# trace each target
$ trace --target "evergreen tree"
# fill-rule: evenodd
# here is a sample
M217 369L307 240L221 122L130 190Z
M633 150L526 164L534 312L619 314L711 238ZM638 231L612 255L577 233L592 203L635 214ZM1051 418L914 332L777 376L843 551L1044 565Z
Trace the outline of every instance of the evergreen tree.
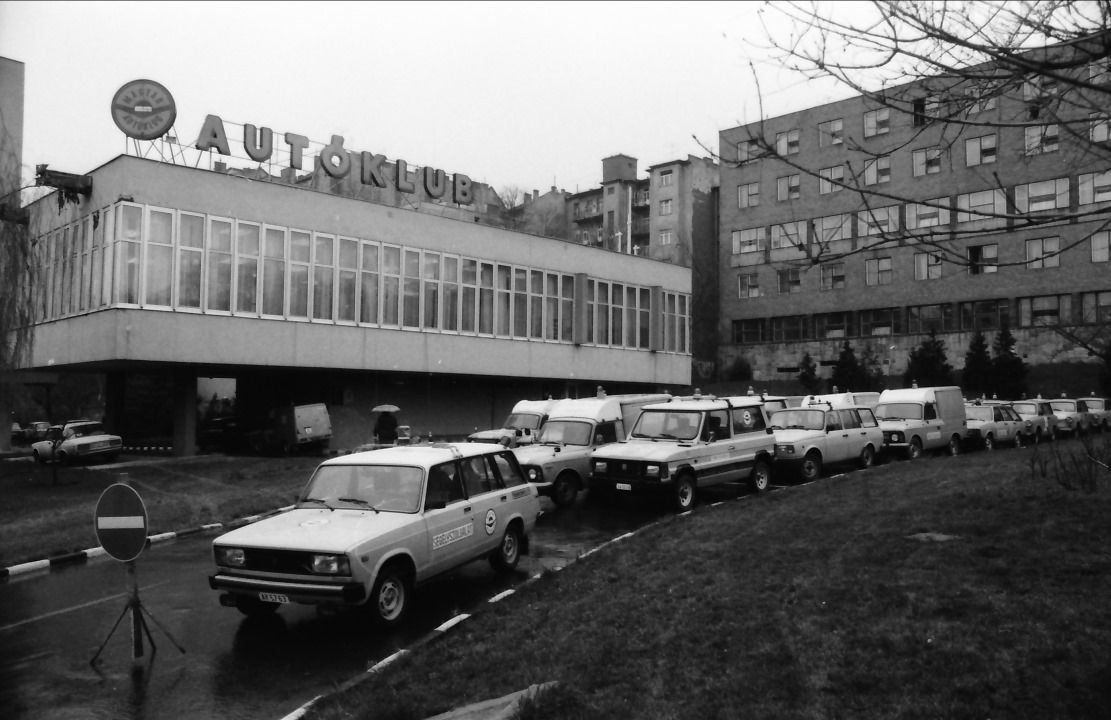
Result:
M993 385L992 389L993 393L1002 399L1016 399L1024 395L1026 388L1027 367L1022 358L1015 352L1014 348L1016 341L1005 322L1001 327L993 343L991 364Z
M817 365L807 351L803 356L799 363L800 371L797 378L804 391L808 394L816 394L820 392L821 382L817 375Z
M863 384L858 388L854 387L853 390L872 392L882 391L885 387L884 371L879 358L871 346L866 346L861 356L860 363L862 371Z
M921 343L918 347L911 350L905 375L904 380L908 387L915 383L921 387L951 385L953 369L947 359L947 354L944 341L937 338L936 331L931 331L929 337Z
M985 394L989 396L995 391L992 375L993 371L992 360L989 354L987 342L982 332L978 328L971 339L968 350L965 356L965 365L962 378L962 387L967 397L978 397Z
M835 386L839 392L856 391L862 391L868 383L868 378L865 370L857 359L854 351L847 339L843 345L836 364L833 369L831 380L831 385Z

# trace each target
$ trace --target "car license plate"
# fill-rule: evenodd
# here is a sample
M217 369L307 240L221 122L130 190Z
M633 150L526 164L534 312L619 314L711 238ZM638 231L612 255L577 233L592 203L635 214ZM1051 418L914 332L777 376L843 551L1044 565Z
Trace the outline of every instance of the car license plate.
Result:
M631 484L625 483L616 483L614 487L618 490L627 491L632 491L632 487Z
M259 600L265 602L271 602L285 604L290 602L287 595L263 592L259 592Z

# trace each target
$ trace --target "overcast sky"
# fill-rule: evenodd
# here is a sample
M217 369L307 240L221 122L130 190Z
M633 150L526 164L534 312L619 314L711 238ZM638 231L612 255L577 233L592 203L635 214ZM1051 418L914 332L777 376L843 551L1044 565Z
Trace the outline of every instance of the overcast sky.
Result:
M768 66L759 2L461 2L368 3L298 2L0 2L0 55L25 63L24 160L26 178L40 162L66 172L85 173L126 151L126 140L109 115L111 97L125 82L142 77L167 86L178 106L176 133L183 143L193 144L208 113L230 123L250 123L327 142L333 134L345 137L345 149L371 152L465 174L494 188L586 190L601 183L601 158L620 153L638 158L640 170L661 162L706 153L695 138L716 153L719 131L760 118L752 65L760 73L765 115L775 116L847 95L831 87L822 88Z

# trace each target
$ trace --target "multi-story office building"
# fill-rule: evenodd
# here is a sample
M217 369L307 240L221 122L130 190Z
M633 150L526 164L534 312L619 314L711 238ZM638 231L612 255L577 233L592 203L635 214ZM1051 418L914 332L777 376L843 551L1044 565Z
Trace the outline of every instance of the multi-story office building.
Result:
M946 343L950 364L961 369L973 331L982 330L989 340L1005 323L1017 337L1016 349L1031 367L1030 392L1087 393L1095 388L1095 368L1087 351L1067 341L1052 328L1111 325L1111 272L1108 217L1111 206L1111 156L1108 152L1107 60L1075 68L1076 84L1007 80L989 84L985 73L908 85L883 96L860 96L721 131L720 332L719 363L725 368L741 357L751 365L756 380L792 382L804 352L823 365L833 365L846 339L859 355L866 349L880 362L892 385L901 386L909 352L934 331Z

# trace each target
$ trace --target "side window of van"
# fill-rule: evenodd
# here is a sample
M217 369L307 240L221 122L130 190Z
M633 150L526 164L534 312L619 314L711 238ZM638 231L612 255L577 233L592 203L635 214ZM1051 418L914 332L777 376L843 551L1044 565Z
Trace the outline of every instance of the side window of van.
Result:
M728 411L726 410L715 410L708 413L706 423L703 429L703 434L702 439L706 441L726 439L730 437Z
M599 422L595 430L595 439L598 444L610 443L617 442L616 422L612 421Z
M765 428L765 424L763 416L758 407L732 408L733 434L737 435L754 432L763 432Z
M924 420L934 420L938 419L937 411L935 403L926 403L924 411Z

